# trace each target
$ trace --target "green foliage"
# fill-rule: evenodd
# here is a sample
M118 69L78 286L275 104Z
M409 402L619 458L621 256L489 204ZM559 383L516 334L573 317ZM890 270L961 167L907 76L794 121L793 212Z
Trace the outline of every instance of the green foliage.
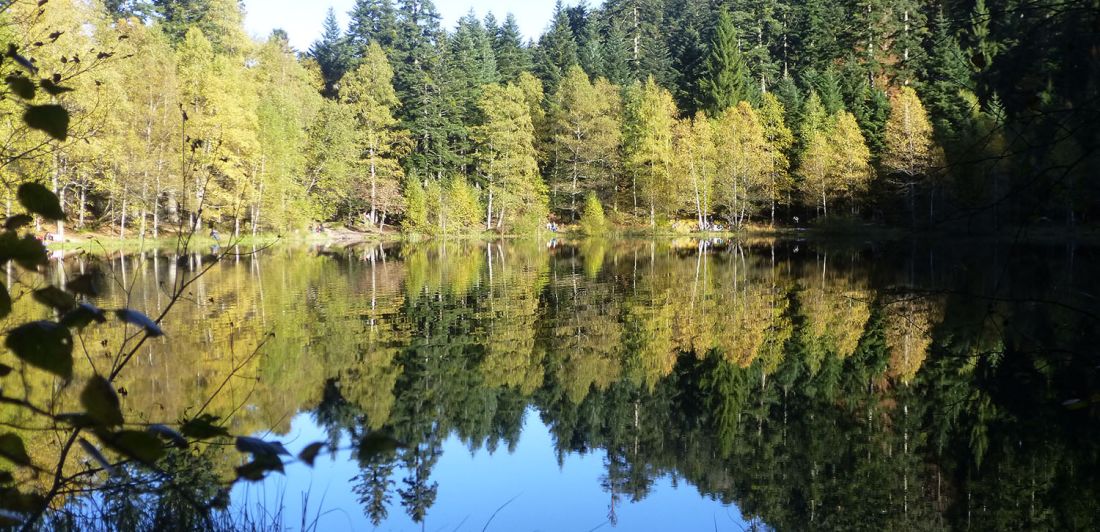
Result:
M727 109L736 105L740 102L748 100L750 83L747 67L739 48L739 43L732 19L729 13L723 10L719 15L714 38L710 45L705 61L705 71L700 83L701 92L699 105L707 110L712 117L717 116Z
M590 192L586 197L584 206L584 210L579 223L582 232L587 235L594 236L605 234L608 230L608 226L603 207L599 199L595 193Z

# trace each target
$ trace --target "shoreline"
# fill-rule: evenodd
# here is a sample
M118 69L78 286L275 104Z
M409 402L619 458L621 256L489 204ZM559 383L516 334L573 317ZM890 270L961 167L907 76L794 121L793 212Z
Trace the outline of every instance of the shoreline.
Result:
M558 232L539 231L532 234L514 235L479 232L445 235L392 232L383 233L346 230L327 230L323 233L293 233L289 234L263 233L243 236L236 240L224 238L219 242L207 235L194 235L189 243L193 250L221 245L262 247L276 245L295 245L346 246L403 242L412 243L434 240L476 240L489 241L515 239L648 239L694 238L699 239L762 239L795 240L811 239L827 241L866 240L888 241L933 239L960 242L1013 242L1100 245L1100 228L1084 227L1073 230L1055 227L1019 227L961 233L948 229L914 229L869 225L842 227L751 227L736 231L706 232L683 232L668 228L653 228L641 226L618 226L602 234L588 235L570 226ZM45 242L49 252L80 252L103 253L176 248L178 236L161 236L157 238L122 238L94 233L75 233L63 242Z

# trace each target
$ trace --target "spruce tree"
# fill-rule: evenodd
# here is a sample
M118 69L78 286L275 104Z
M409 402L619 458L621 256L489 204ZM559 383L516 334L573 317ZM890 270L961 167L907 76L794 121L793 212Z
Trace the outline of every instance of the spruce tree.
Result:
M347 36L347 43L356 58L364 58L371 42L376 42L387 54L391 51L397 39L397 22L396 11L391 0L357 0L349 14L350 20Z
M700 104L713 117L742 101L747 100L749 95L749 83L748 73L743 57L738 49L737 37L730 14L726 11L721 11L714 37L710 45L705 61L704 76L700 83Z
M349 60L347 50L347 44L334 11L331 7L327 13L321 38L312 45L309 51L309 56L316 61L320 69L325 88L324 92L327 97L336 97L339 82L349 68Z
M524 44L521 33L514 15L508 13L503 24L492 33L493 50L501 81L506 83L516 81L521 73L530 71L532 67L530 52Z
M555 90L559 82L569 68L579 63L576 40L569 19L568 13L563 7L561 0L556 0L553 17L550 28L540 39L536 51L535 67L547 90L551 92Z

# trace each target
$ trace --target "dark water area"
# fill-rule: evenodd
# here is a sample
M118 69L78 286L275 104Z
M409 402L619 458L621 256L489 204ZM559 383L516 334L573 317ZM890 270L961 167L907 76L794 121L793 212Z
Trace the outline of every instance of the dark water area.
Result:
M1094 247L953 241L706 241L686 240L457 242L322 249L275 248L226 258L197 280L163 325L168 335L145 346L118 383L128 419L171 424L201 407L227 420L230 432L280 441L294 455L313 442L328 442L313 467L294 460L262 482L235 484L228 510L195 509L231 482L242 457L229 445L203 445L170 455L162 467L178 476L146 483L111 480L93 494L72 494L48 523L93 528L249 527L330 530L624 530L867 529L1094 530L1100 528L1100 277L1100 250ZM153 314L167 303L165 285L210 265L208 256L145 255L74 257L51 267L50 280L58 284L93 267L109 273L101 307L129 306ZM86 332L87 362L78 357L77 374L89 374L100 353L123 340L118 329ZM79 390L60 390L41 377L3 385L64 402ZM48 464L59 443L51 433L22 433L33 459ZM370 448L360 443L379 433L402 443L398 448ZM25 414L0 406L0 422L19 426ZM19 306L7 325L33 317ZM18 476L25 487L45 480Z

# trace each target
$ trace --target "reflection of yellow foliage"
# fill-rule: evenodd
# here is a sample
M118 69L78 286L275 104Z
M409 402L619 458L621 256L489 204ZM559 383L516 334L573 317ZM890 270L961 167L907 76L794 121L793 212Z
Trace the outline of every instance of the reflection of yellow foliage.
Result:
M928 298L916 298L899 301L888 305L885 310L885 337L890 353L889 376L906 383L910 382L916 375L924 361L932 341L932 327L942 319L943 306L941 302Z
M825 286L817 285L802 290L802 311L806 318L809 333L825 348L840 358L845 358L851 355L857 347L871 312L869 303L873 296L872 291L853 285L849 279L840 278L828 281Z

